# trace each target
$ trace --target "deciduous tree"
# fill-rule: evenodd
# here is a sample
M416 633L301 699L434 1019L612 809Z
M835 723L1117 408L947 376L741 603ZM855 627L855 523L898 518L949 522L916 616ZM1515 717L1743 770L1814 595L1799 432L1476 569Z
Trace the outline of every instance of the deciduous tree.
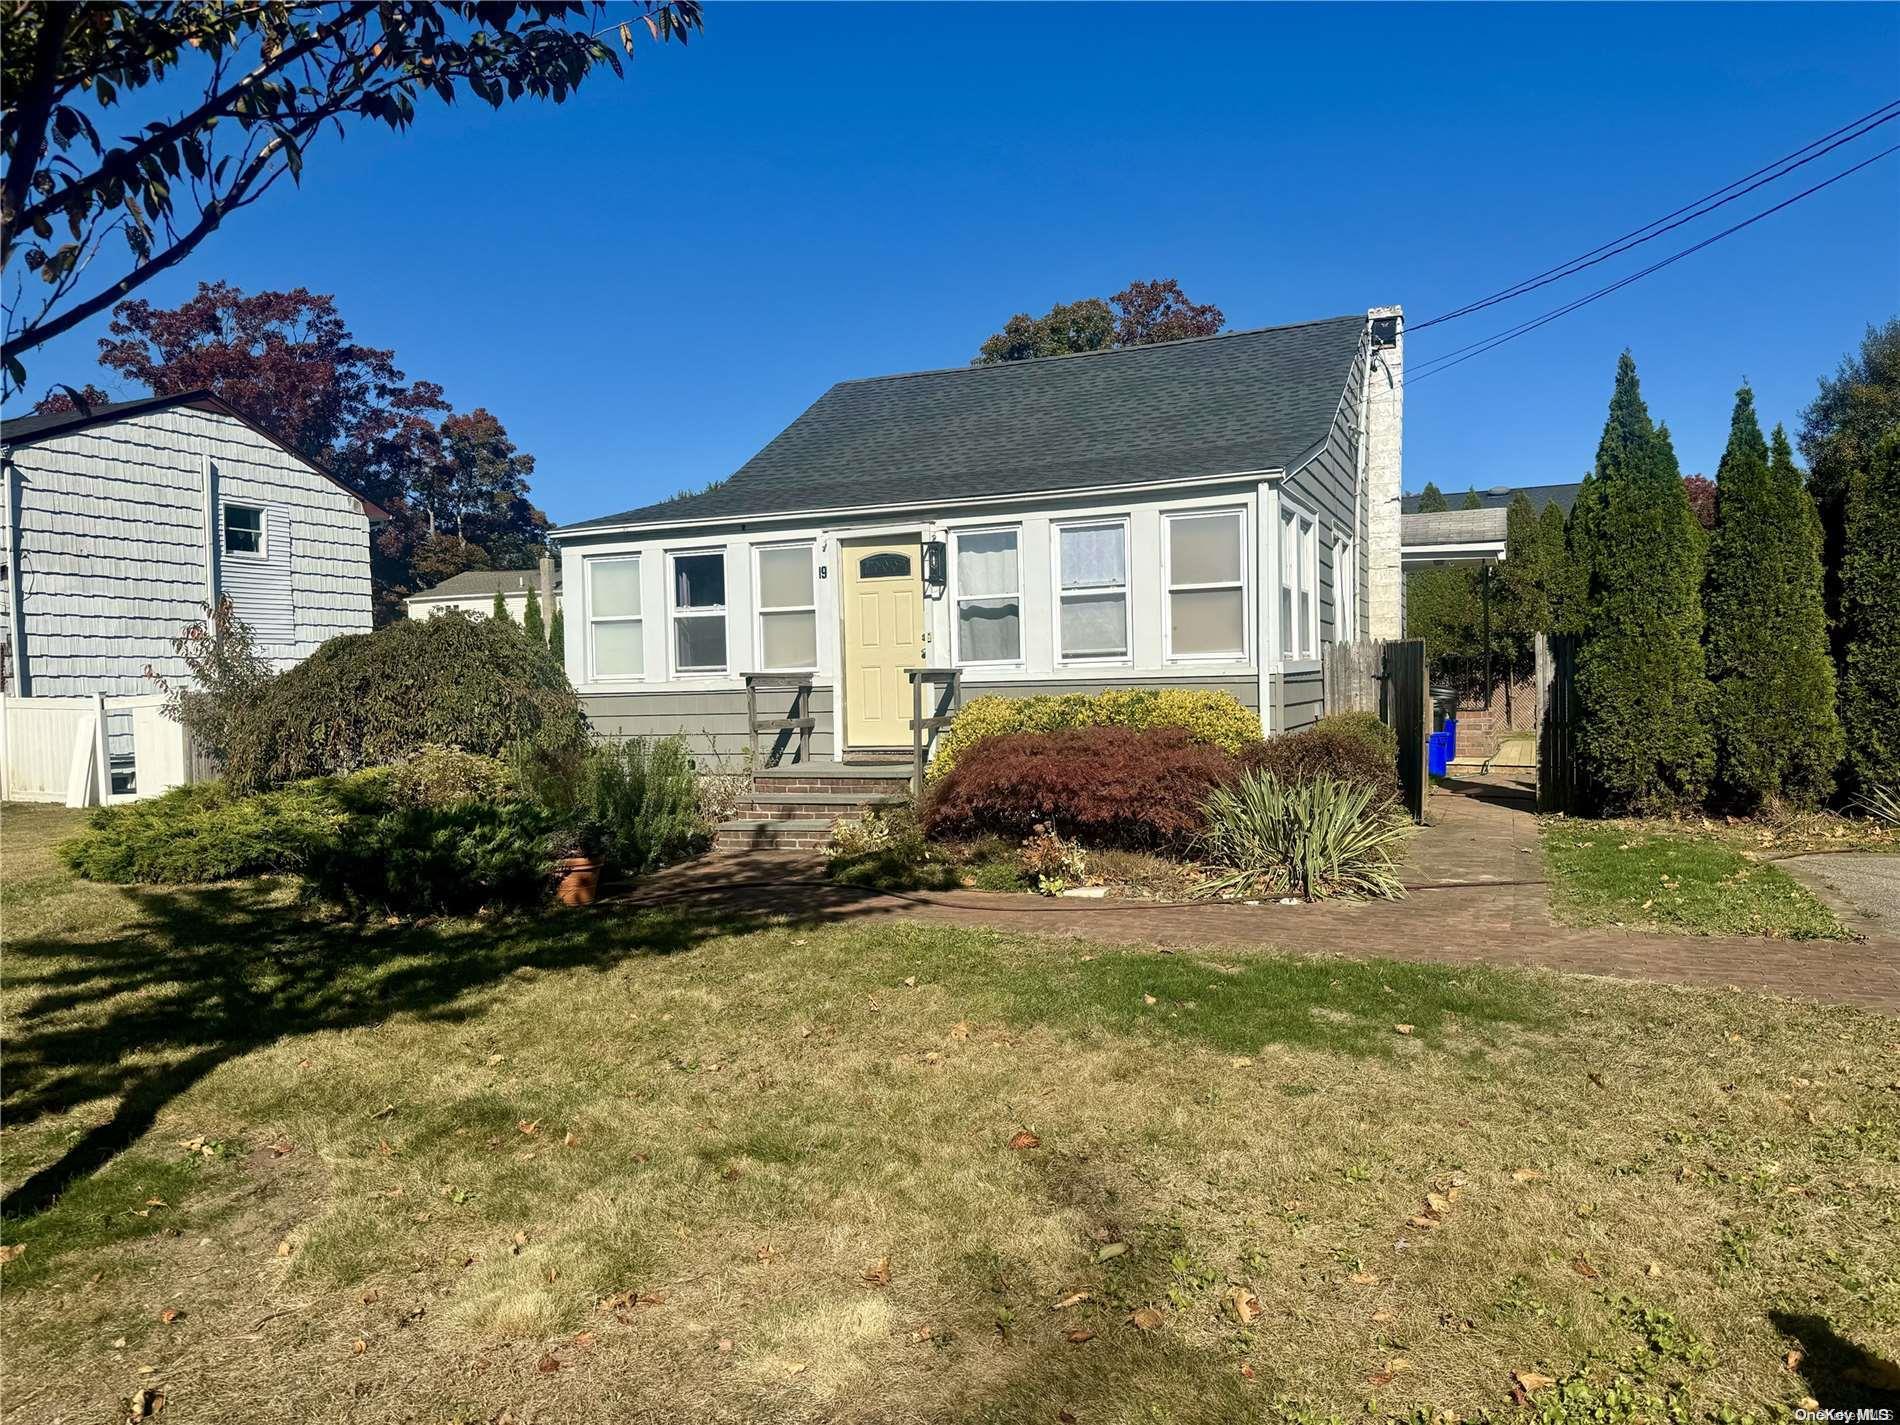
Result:
M1745 813L1779 801L1807 808L1830 796L1842 750L1822 593L1819 522L1782 428L1776 427L1772 456L1756 418L1752 391L1744 385L1736 397L1728 446L1718 470L1716 520L1710 543L1705 595L1708 673L1713 686L1717 792L1726 803Z
M1175 278L1133 283L1110 299L1090 298L1055 306L1041 318L1023 312L1011 317L1002 330L986 340L972 364L992 364L1217 334L1226 319L1218 307L1188 301Z
M702 25L700 0L641 0L630 22L603 26L604 6L579 3L488 4L467 0L348 0L344 3L217 4L146 0L49 4L36 0L5 0L0 5L0 155L0 266L12 277L16 259L41 282L37 300L7 307L5 371L9 391L24 381L22 355L107 309L194 251L225 219L261 198L285 176L299 182L307 152L320 134L371 121L401 132L415 123L419 102L472 97L495 107L527 97L563 102L589 74L602 67L621 73L619 51L633 54L636 23L656 41L685 40ZM115 232L125 246L122 257L105 255Z

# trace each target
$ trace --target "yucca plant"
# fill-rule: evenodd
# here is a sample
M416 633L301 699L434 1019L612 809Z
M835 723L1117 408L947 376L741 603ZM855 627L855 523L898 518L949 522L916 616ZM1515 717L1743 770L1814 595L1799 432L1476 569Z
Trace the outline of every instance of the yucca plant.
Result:
M1202 887L1202 894L1296 893L1309 900L1344 894L1398 899L1403 893L1394 857L1408 833L1406 821L1387 807L1372 788L1325 776L1289 783L1262 771L1248 775L1235 786L1216 789L1206 804L1207 827L1200 844L1205 858L1228 871Z
M1889 827L1900 828L1900 787L1886 787L1875 785L1864 790L1856 800L1856 805L1869 816Z

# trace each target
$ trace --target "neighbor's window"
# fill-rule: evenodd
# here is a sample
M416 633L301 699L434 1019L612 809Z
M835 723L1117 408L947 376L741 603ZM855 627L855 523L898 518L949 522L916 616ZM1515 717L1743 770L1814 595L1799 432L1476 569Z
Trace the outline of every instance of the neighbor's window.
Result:
M955 531L956 649L959 663L1012 663L1021 661L1021 578L1018 529Z
M760 667L775 671L806 671L816 669L816 623L812 544L760 548L757 553Z
M1283 503L1280 518L1280 544L1279 557L1281 654L1283 658L1313 658L1317 651L1317 634L1315 610L1316 552L1316 527L1313 518L1297 508Z
M723 672L727 667L725 555L723 551L671 555L675 671L685 673Z
M644 676L643 624L639 556L591 557L585 560L590 677L594 679L632 679Z
M1127 523L1120 520L1057 526L1059 656L1064 661L1125 658L1129 651L1127 593Z
M1234 511L1166 515L1168 563L1169 655L1178 658L1240 658L1246 655L1246 563L1243 512Z
M224 510L224 547L227 552L261 556L265 554L265 532L264 513L260 508L238 505L225 505Z

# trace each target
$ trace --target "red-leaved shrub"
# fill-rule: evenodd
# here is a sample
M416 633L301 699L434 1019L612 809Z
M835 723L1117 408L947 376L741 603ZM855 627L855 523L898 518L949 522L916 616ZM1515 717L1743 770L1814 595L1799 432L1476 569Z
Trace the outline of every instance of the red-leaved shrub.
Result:
M1047 733L1013 733L991 738L963 759L933 788L923 816L926 830L932 836L1028 835L1038 823L1051 823L1059 832L1089 844L1142 848L1183 845L1203 828L1203 804L1214 787L1232 782L1241 773L1237 759L1174 728L1137 729L1117 726L1098 726Z

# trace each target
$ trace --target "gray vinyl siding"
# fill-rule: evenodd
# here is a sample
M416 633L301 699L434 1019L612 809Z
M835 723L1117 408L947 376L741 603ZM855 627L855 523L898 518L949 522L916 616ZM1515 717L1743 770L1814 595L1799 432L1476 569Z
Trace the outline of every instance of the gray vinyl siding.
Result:
M728 764L744 760L749 744L746 693L742 690L675 691L671 690L631 690L583 695L582 706L596 737L607 739L683 735L695 757ZM829 685L814 685L811 714L817 722L810 742L814 760L834 757L832 729L833 693ZM776 689L759 693L759 716L763 722L791 716L795 693L789 689ZM777 733L779 751L788 760L796 743L794 732ZM769 760L774 744L772 734L760 734L761 761Z
M1249 673L1243 676L1190 679L1179 678L1147 679L1140 678L1081 680L1076 679L1022 680L982 683L964 679L961 693L966 702L978 696L1022 697L1076 693L1091 695L1112 689L1148 688L1161 689L1196 689L1228 692L1249 710L1258 711L1258 677Z
M1275 681L1275 714L1273 722L1275 733L1297 732L1309 726L1324 714L1324 680L1322 670L1287 673Z
M1369 572L1365 500L1359 497L1358 415L1365 368L1365 351L1363 345L1322 447L1312 460L1285 480L1284 495L1318 517L1320 639L1323 643L1335 640L1333 539L1339 535L1354 540L1357 553L1357 603L1362 611L1366 607Z
M153 692L147 669L176 680L186 671L171 648L174 636L202 615L214 572L246 619L257 619L260 650L279 666L290 666L339 633L367 631L371 623L368 522L360 500L243 423L221 413L178 407L118 419L9 449L18 513L18 596L25 628L25 671L36 696ZM205 460L211 463L216 499L266 508L274 544L273 557L235 581L213 559L223 531L206 528Z

